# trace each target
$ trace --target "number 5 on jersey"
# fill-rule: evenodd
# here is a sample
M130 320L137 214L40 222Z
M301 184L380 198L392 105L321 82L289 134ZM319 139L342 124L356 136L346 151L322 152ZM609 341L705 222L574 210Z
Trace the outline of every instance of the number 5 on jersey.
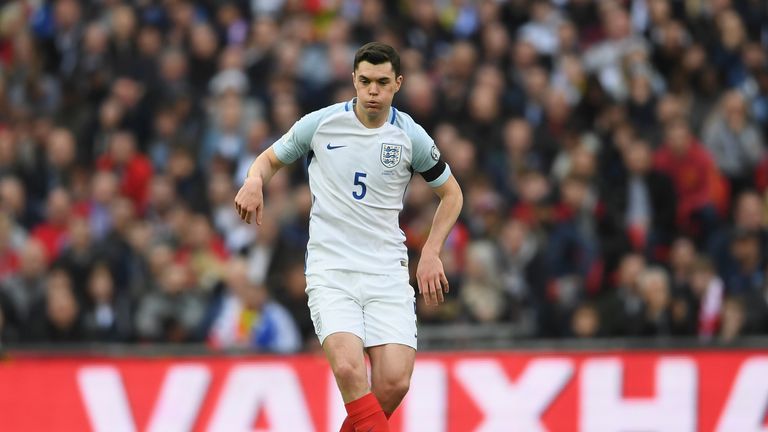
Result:
M367 189L366 184L362 181L368 174L361 172L355 172L354 181L354 186L361 186L360 192L356 191L351 192L353 196L356 200L360 200L366 195Z

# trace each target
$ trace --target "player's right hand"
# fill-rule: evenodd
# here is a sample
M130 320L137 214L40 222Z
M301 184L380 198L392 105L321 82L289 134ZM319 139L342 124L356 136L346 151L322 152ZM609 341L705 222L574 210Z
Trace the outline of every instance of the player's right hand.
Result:
M263 199L263 195L262 180L258 177L247 177L244 182L243 186L239 190L234 201L237 212L242 220L250 224L253 217L257 225L261 225L262 221Z

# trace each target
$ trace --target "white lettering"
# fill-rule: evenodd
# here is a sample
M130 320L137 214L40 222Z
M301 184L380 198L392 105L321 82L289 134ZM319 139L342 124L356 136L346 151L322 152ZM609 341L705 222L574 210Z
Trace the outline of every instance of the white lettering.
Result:
M574 369L571 359L544 359L531 361L515 383L511 383L506 374L497 361L491 360L465 360L458 363L455 370L456 376L485 416L484 420L475 432L506 431L547 431L541 421L541 416L571 378Z
M339 430L347 415L344 402L333 374L329 367L327 393L328 400L328 421L327 430L330 432L335 432Z
M164 381L157 401L146 430L153 432L180 432L192 430L210 381L210 373L206 367L201 365L182 365L171 367ZM93 430L98 431L119 431L132 432L138 429L136 425L119 371L116 367L101 366L97 367L84 367L78 371L78 383Z
M595 432L624 432L628 430L663 432L683 432L696 430L697 398L697 368L694 361L687 359L662 359L658 362L656 378L656 398L622 398L622 380L623 368L620 359L586 360L582 368L580 385L581 417L580 430Z
M737 431L746 432L768 432L768 428L763 425L765 409L768 404L768 358L764 357L747 359L740 369L719 421L716 431L721 432Z
M447 412L447 380L445 368L440 362L431 361L416 362L409 392L403 401L402 407L403 413L403 432L443 432L447 430L446 422Z
M210 381L210 372L206 366L200 365L179 365L171 368L166 377L147 428L148 432L183 432L192 430L201 405L205 397Z
M92 430L98 432L135 432L136 428L122 381L120 373L117 368L106 366L81 367L77 374L78 385L84 402Z
M270 421L270 432L294 432L299 431L314 432L314 428L298 377L290 367L282 364L237 365L229 374L207 430L213 432L250 431L261 409L268 413Z

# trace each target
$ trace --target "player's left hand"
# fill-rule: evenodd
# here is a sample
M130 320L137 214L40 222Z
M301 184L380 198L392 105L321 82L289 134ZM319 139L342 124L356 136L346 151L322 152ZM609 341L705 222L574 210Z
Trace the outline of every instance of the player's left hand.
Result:
M423 295L426 305L436 305L444 301L444 293L449 292L449 286L442 262L437 254L427 253L422 253L418 266L416 275L419 291Z

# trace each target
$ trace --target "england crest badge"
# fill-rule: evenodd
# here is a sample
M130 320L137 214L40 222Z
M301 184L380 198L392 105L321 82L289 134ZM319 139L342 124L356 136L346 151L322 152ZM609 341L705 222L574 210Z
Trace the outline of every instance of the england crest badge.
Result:
M382 143L381 154L381 161L383 165L387 168L392 168L396 166L400 162L402 151L402 144L396 144Z

